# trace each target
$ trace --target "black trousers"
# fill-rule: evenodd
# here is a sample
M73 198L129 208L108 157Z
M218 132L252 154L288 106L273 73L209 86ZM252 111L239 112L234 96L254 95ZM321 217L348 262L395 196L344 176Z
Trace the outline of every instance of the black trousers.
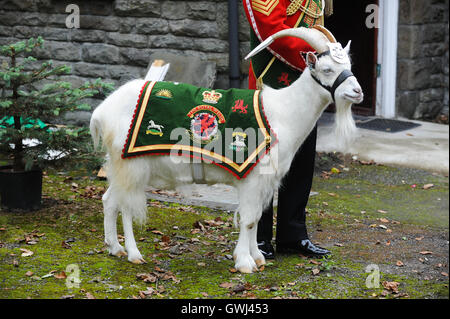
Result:
M294 158L289 171L282 181L278 194L277 226L276 239L276 244L292 244L308 238L306 226L306 213L305 209L307 205L312 184L316 150L317 126L316 126L299 149ZM273 237L273 198L271 204L264 210L258 225L257 238L258 242L263 241L271 241Z

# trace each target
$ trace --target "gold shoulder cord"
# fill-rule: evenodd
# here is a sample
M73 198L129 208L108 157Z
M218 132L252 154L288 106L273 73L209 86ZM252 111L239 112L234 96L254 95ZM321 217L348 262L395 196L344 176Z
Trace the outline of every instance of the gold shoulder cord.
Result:
M298 20L294 26L296 29L303 19L304 15L306 14L316 19L320 18L319 24L323 25L323 17L324 7L322 3L322 9L321 13L313 13L308 9L311 1L314 0L309 0L305 6L301 5L304 0L293 0L287 9L287 14L292 15L300 9L302 11ZM258 90L261 90L263 85L263 78L269 70L272 65L275 62L276 58L274 55L265 69L257 79L256 82L256 86Z

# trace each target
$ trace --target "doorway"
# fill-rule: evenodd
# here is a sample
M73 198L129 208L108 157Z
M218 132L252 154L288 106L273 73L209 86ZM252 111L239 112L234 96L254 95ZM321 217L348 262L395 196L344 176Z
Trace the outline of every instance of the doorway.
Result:
M356 1L334 1L334 14L325 20L325 25L335 36L338 41L344 46L352 39L351 51L352 65L352 70L359 82L365 94L365 100L359 105L354 105L353 110L355 114L367 116L372 116L376 114L376 94L377 72L377 47L378 33L377 28L368 28L366 25L366 20L370 13L365 11L369 5L378 4L378 0L360 0ZM334 110L333 106L330 111Z

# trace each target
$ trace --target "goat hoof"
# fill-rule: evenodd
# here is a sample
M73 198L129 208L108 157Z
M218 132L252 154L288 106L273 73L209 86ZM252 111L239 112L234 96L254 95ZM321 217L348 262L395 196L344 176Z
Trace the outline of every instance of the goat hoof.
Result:
M118 251L117 253L113 254L114 256L119 257L124 257L128 256L127 252L123 251Z
M133 259L130 261L134 264L141 265L139 264L144 264L148 263L142 258L139 258L137 259Z
M250 270L252 269L244 266L237 269L240 273L242 273L249 274L253 272L254 271Z
M266 264L265 260L263 259L258 259L256 260L255 261L255 262L258 268Z

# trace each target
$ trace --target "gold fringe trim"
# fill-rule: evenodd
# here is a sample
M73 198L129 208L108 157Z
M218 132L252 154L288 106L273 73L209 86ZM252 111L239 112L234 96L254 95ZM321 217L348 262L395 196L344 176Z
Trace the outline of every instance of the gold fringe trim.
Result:
M291 0L291 4L288 6L287 11L287 15L289 16L293 15L299 10L306 13L309 16L315 19L317 19L322 16L323 16L324 10L323 5L318 7L321 9L319 13L315 12L314 12L309 8L311 8L313 3L315 4L315 2L311 0L309 3L308 7L303 6L303 4L302 4L304 0ZM317 12L317 8L313 8L316 10Z

